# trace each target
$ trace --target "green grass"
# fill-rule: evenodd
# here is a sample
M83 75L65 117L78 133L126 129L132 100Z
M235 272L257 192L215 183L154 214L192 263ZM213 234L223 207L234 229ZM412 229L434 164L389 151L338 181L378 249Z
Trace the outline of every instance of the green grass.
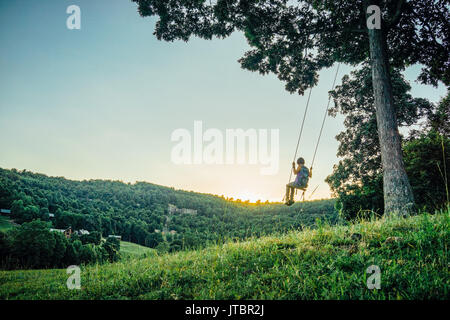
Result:
M65 287L68 275L63 270L0 271L0 299L449 299L449 268L448 251L450 228L449 210L433 215L424 214L405 219L399 218L358 223L346 226L320 226L316 229L222 245L194 251L157 255L143 259L132 259L112 264L83 267L81 273L81 290L69 290ZM381 289L369 290L366 285L366 268L371 265L378 265L381 270ZM358 233L361 238L351 236Z
M13 225L9 219L9 218L4 216L0 216L0 232L3 231L5 231L12 228L13 226Z
M153 249L133 243L124 241L120 241L120 252L122 257L125 258L137 258L152 255L153 253L156 254L154 249Z

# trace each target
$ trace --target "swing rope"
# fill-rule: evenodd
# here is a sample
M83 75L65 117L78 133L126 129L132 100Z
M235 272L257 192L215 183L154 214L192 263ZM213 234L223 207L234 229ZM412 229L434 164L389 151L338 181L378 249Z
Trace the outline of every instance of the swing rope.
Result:
M315 160L318 148L321 138L324 126L328 113L331 100L331 96L330 95L328 100L327 107L328 108L326 108L322 123L318 139L316 144L314 153L313 158L311 164L310 170L312 170ZM333 82L331 91L333 91L335 87L336 81L340 66L340 64L338 64L336 70L335 76Z
M293 161L295 163L302 134L307 113L309 106L312 89L312 86L309 91L308 97L303 117L299 134L295 151ZM313 167L321 138L326 119L331 101L331 95L329 97L327 105L320 130L313 157L311 164L310 171L311 172ZM331 91L334 90L338 74L339 73L340 63L337 66L332 86ZM292 170L291 168L288 183L290 183L292 176ZM303 190L303 198L304 200L306 190ZM316 191L317 187L316 188L313 193ZM283 197L284 202L285 197ZM297 193L297 189L295 192Z
M309 106L312 89L313 88L310 88L306 106L302 121L300 132L298 138L294 156L293 161L294 163L295 161L297 156L299 145L301 138L303 130L306 117ZM290 170L290 174L289 178L288 183L290 183L292 176L292 170Z

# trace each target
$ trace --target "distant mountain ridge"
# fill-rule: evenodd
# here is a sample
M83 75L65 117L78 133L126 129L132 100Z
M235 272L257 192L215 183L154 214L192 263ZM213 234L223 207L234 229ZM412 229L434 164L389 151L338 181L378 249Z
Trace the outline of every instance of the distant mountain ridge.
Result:
M334 208L334 200L324 200L300 203L288 208L281 204L250 204L227 201L224 197L181 190L145 182L139 182L132 184L118 181L100 180L73 181L60 177L52 177L27 171L0 169L0 208L11 208L11 218L20 223L37 219L51 221L54 228L65 228L69 226L75 229L83 229L91 231L99 231L104 235L114 234L121 235L123 240L151 247L165 246L167 250L174 251L185 248L202 247L211 242L219 242L229 239L244 239L250 236L259 236L314 225L317 217L335 224L339 216ZM169 205L186 210L192 214L170 214L169 223L167 218L171 210ZM157 230L167 230L175 232L163 234Z

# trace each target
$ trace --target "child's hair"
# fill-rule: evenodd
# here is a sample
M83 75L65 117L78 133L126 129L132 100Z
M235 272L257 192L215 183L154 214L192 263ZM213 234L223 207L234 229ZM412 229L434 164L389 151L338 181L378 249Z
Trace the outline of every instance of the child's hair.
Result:
M304 158L301 157L297 159L297 164L300 165L304 165L305 163L305 162Z

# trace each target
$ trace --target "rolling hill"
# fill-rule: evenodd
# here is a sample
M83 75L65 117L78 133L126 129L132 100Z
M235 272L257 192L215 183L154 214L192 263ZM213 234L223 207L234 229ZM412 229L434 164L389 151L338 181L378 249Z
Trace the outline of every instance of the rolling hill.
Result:
M274 232L284 232L288 230L301 230L304 226L314 226L317 219L326 220L334 224L338 219L338 214L334 207L334 200L311 201L297 204L291 207L287 207L280 203L249 204L238 201L230 201L222 197L180 190L144 182L138 182L133 184L106 180L73 181L60 177L52 177L27 171L23 171L0 169L0 207L12 210L12 218L19 224L38 219L50 222L54 228L62 229L70 226L75 230L82 229L99 232L105 237L112 234L122 236L122 240L154 248L163 245L169 251L203 247L211 243L223 242L228 239L243 239L254 236L268 235Z
M144 257L148 255L152 255L156 254L156 253L153 249L133 243L124 241L120 241L120 253L122 257L126 259L131 258L137 258Z
M9 218L5 216L0 216L0 232L9 230L10 229L14 226L13 225Z
M423 214L408 218L383 219L338 226L321 225L317 228L289 232L283 235L276 235L211 246L205 249L162 254L151 257L110 264L83 267L81 273L81 290L68 290L66 286L67 273L63 270L0 271L0 299L448 299L450 286L448 274L448 248L450 237L450 210L433 215ZM377 266L380 271L380 289L368 289L367 282L373 274L366 272L369 266Z

